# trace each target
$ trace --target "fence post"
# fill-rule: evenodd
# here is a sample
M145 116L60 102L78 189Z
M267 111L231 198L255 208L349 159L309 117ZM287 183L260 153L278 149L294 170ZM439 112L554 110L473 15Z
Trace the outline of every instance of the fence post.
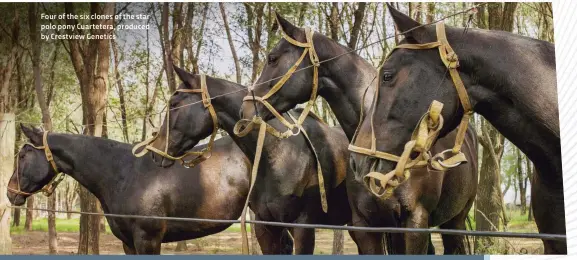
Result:
M10 235L10 224L11 210L7 207L10 203L5 195L7 191L6 188L13 171L13 167L15 140L15 114L11 113L0 113L0 255L12 254L12 243Z

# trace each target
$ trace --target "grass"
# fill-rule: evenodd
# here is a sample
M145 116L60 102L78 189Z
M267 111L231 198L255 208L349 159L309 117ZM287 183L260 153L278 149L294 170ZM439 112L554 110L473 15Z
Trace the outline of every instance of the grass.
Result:
M56 232L79 232L79 218L73 218L69 219L61 218L56 218ZM34 231L39 231L48 232L48 223L47 218L38 218L33 220L31 230ZM11 226L10 232L13 234L20 234L27 231L24 230L25 217L20 220L20 226L17 227ZM111 235L111 232L108 225L106 223L106 233Z
M66 219L64 218L56 218L56 232L79 232L79 218ZM33 220L32 225L32 231L39 231L48 232L48 223L47 218L38 218ZM25 218L21 218L20 224L21 225L17 227L11 226L10 232L13 234L20 234L26 231L24 229ZM240 224L234 224L225 230L227 232L241 232L241 228ZM107 223L106 226L106 234L112 234ZM247 232L251 232L250 224L247 224Z

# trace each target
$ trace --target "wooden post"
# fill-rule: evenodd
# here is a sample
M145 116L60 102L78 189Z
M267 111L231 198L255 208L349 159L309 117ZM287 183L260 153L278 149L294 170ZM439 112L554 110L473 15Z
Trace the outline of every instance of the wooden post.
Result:
M11 113L0 114L0 255L12 254L12 243L10 235L10 223L11 211L8 207L10 203L5 195L7 191L6 188L13 172L14 162L15 130L15 114Z

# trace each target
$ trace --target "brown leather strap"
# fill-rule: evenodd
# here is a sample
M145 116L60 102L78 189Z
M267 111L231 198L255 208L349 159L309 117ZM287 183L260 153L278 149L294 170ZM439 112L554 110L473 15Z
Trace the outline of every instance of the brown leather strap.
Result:
M243 101L249 101L258 102L264 105L273 115L277 119L290 130L299 129L314 105L317 97L318 87L318 68L320 64L313 42L314 31L309 28L305 28L305 34L307 42L303 43L296 40L287 35L281 28L281 34L284 39L295 46L304 48L303 52L297 61L293 65L266 94L261 97L249 95L244 98ZM308 54L310 60L313 65L313 83L310 98L298 119L295 123L290 123L266 100L279 91L290 78L298 68L307 55Z
M180 156L173 156L168 154L169 132L168 126L170 118L170 107L167 111L166 118L167 129L166 127L166 136L165 149L163 150L158 149L150 145L158 136L156 135L142 142L135 145L132 150L133 154L137 157L141 157L151 151L170 160L179 161L184 167L192 167L207 159L211 156L215 138L218 131L218 119L216 113L212 104L211 99L206 82L206 74L200 74L200 89L179 89L175 92L190 93L200 93L204 107L207 108L212 119L213 123L213 130L212 132L206 148L205 148L200 151L189 151ZM187 156L196 155L196 157L190 160L184 160Z
M371 122L371 148L369 149L353 145L358 133L363 117L363 112L361 106L361 119L349 146L349 150L356 153L363 154L381 159L398 162L396 168L387 174L372 172L365 176L365 181L371 192L380 197L387 197L391 195L393 189L397 186L394 177L402 179L407 175L409 169L428 165L436 170L446 170L466 162L466 158L461 151L472 110L468 95L457 69L459 65L459 59L447 40L444 23L440 22L436 26L437 41L423 44L402 44L395 47L395 49L407 49L418 50L438 48L440 57L449 72L459 97L464 113L458 129L457 135L453 149L442 152L432 157L429 154L430 148L437 138L443 123L441 112L443 104L437 101L433 101L429 109L420 120L404 150L402 155L398 156L376 150L376 140L374 126L374 118L379 92L378 85L375 90L375 96L370 118ZM414 151L419 153L416 159L410 160L409 155ZM451 157L444 156L447 151L453 152ZM381 187L375 183L377 179L380 183Z
M66 176L60 172L59 172L52 153L50 149L48 144L47 137L49 132L45 131L43 134L43 146L36 146L30 143L26 144L38 150L44 150L46 160L48 161L55 173L55 176L45 185L40 189L34 192L30 193L22 191L20 185L19 160L17 153L15 161L16 166L15 173L16 173L18 189L17 190L9 187L7 187L7 190L13 193L21 195L30 196L35 194L39 192L43 192L45 196L50 196L54 191L58 185Z

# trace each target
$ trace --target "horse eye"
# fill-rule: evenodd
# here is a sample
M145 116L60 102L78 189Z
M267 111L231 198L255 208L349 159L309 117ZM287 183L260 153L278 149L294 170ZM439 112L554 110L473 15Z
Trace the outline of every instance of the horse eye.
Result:
M273 65L277 61L278 57L273 55L269 55L268 58L268 63L269 65Z
M393 75L392 74L387 72L388 73L384 73L383 76L383 81L391 81L393 77Z

